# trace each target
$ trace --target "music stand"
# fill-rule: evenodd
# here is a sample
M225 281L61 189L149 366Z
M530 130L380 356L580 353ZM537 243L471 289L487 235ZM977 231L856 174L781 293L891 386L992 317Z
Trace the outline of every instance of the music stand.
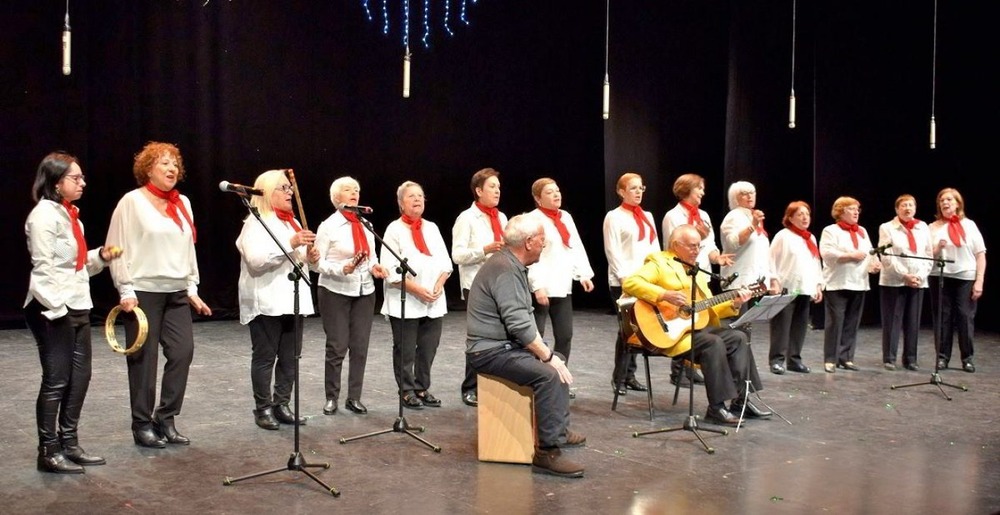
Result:
M767 321L776 316L795 299L796 295L783 293L779 295L764 296L752 307L730 324L730 328L737 328L757 322ZM790 425L793 425L790 421L763 401L758 391L754 388L753 392L760 403L766 408ZM745 382L746 393L744 397L748 403L752 385L748 368ZM740 415L740 419L735 431L738 432L743 422L746 409L746 403L744 403Z
M293 382L294 402L294 448L285 467L255 473L235 478L225 477L223 484L228 486L240 481L271 474L286 470L302 472L319 484L335 497L340 497L340 492L335 488L329 486L308 470L309 467L330 468L330 463L313 464L307 463L300 451L299 396L299 361L301 356L302 340L302 318L300 314L300 295L299 284L300 280L311 286L308 276L302 269L299 263L294 260L284 246L262 219L257 209L250 204L249 196L240 194L242 202L264 228L292 266L294 270L288 274L289 280L293 281L293 314L296 350L295 354Z
M398 390L398 416L390 428L351 437L343 437L338 441L343 444L356 440L393 432L404 433L430 448L435 452L440 453L441 447L431 443L419 436L415 432L424 432L425 428L421 426L410 426L403 414L404 410L402 399L402 392ZM366 228L382 246L383 251L388 250L398 261L397 272L401 274L400 318L405 321L406 283L406 277L408 273L415 278L416 274L408 264L406 259L401 257L395 250L386 244L382 237L375 232L370 221L357 214L358 218ZM405 324L401 324L401 331L405 329Z
M692 432L701 443L708 454L715 454L715 449L709 446L700 434L699 430L728 436L728 431L724 429L707 428L698 426L696 417L693 411L694 392L693 381L693 368L695 361L694 345L693 341L696 329L697 302L696 297L697 288L696 277L699 272L707 273L711 276L716 275L711 272L706 271L695 265L674 256L674 260L686 265L686 273L691 277L691 304L680 309L691 318L691 327L689 335L691 339L691 359L683 361L682 374L686 375L692 384L689 390L689 412L682 426L680 427L665 428L633 433L633 437L662 433L674 432L683 430Z
M969 391L965 385L956 385L944 382L941 378L938 366L941 341L943 306L943 276L945 264L955 262L947 259L907 255L906 253L897 254L884 253L884 255L892 257L899 257L907 259L930 260L937 268L937 288L938 292L936 305L937 323L934 328L935 355L934 359L935 367L929 381L902 385L890 385L891 390L922 385L935 385L947 400L952 401L951 397L947 395L942 386L947 386L964 391Z

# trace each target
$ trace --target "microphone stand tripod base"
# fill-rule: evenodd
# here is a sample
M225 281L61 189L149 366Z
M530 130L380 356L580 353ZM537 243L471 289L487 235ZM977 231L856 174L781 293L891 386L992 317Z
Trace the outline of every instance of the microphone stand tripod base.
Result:
M433 444L416 434L418 432L424 432L425 428L422 426L410 426L405 417L399 415L391 428L351 437L343 437L339 439L339 443L345 444L351 441L393 432L407 434L418 441L422 443L437 453L441 452L441 447Z
M968 391L967 387L963 385L956 385L947 383L943 381L938 370L932 373L930 380L926 382L906 384L904 385L891 385L889 389L897 389L923 385L932 385L937 386L943 396L949 401L953 399L943 390L942 386L947 386L964 391Z
M723 435L728 435L728 430L723 429L703 428L698 426L696 416L692 415L688 415L683 423L682 427L658 429L654 430L633 433L633 437L638 437L646 435L686 430L692 432L702 444L708 454L715 454L715 449L709 446L702 436L699 433L699 431L706 431Z

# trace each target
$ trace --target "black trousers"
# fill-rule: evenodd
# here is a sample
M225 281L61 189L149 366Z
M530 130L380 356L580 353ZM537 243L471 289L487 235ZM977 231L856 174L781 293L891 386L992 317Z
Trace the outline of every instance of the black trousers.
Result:
M801 354L808 328L811 298L809 295L798 295L780 312L769 321L770 333L770 344L768 356L769 364L792 365L790 364L803 365Z
M256 409L260 410L273 406L289 404L294 383L296 362L301 352L301 341L296 338L296 325L295 315L268 316L260 315L249 322L248 327L250 331L252 350L250 370L252 388ZM272 374L274 379L274 388L272 393Z
M636 358L636 354L629 352L626 342L623 341L619 332L615 344L615 363L612 380L615 385L620 385L630 378L634 378L637 367ZM615 311L617 312L617 300L622 296L622 288L619 286L609 286L609 291Z
M882 329L882 349L883 363L895 363L897 356L898 344L901 332L903 337L903 351L902 362L904 366L917 363L917 351L923 294L924 288L879 286Z
M415 391L427 391L431 384L431 369L440 341L443 325L443 318L424 317L416 319L403 319L389 317L393 338L393 364L396 381L401 395Z
M962 363L972 360L974 353L973 343L974 327L974 321L978 302L971 300L972 288L975 282L950 278L943 278L943 286L940 296L941 314L937 312L938 300L939 277L931 275L930 280L930 289L934 324L936 333L940 338L938 348L938 358L943 359L947 362L951 359L954 338L957 334Z
M477 374L470 361L468 355L466 356L465 376L461 385L461 391L463 395L467 393L477 393ZM462 298L467 302L469 291L468 289L462 289Z
M326 337L325 356L325 395L328 400L338 401L341 388L341 374L343 361L349 354L348 379L348 399L360 400L362 394L369 342L374 315L375 297L374 293L357 297L341 295L320 287L318 291L318 304Z
M824 292L825 316L824 341L824 362L836 364L853 361L857 343L857 335L863 310L866 291L840 290L828 290Z
M43 306L34 299L25 309L26 321L37 343L42 371L42 379L36 403L36 417L39 446L53 449L62 444L77 445L79 420L91 377L91 332L89 322L89 310L71 310L67 315L51 321L42 314Z
M552 448L564 443L569 420L569 386L561 382L558 374L553 367L538 360L531 352L521 348L514 348L509 344L485 351L467 354L475 371L507 379L519 385L529 386L533 389L538 443L539 448Z
M172 419L180 413L184 399L189 371L193 356L194 345L191 310L186 292L156 293L138 291L137 295L139 306L145 313L148 324L148 332L146 342L140 351L126 357L128 370L133 430L140 430L150 426L153 422ZM133 314L122 313L128 343L133 342L138 334L138 322ZM155 408L159 350L161 344L166 362L164 366L159 403Z
M763 388L745 332L733 329L718 327L708 327L694 332L692 342L692 353L694 362L700 365L705 379L705 388L710 405L718 407L726 401L743 397L747 392L746 380L749 380L754 392Z
M545 336L546 319L551 317L552 325L552 334L554 341L553 350L564 356L568 362L570 355L571 346L573 335L573 313L572 296L568 295L564 297L549 297L549 305L545 306L538 304L533 297L534 316L539 333Z

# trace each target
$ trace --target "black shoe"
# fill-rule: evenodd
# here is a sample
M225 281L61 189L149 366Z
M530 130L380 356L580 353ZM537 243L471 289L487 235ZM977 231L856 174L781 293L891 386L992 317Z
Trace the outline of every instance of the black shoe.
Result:
M347 399L345 404L345 408L357 414L367 414L368 410L359 400Z
M462 399L463 403L469 406L473 406L474 407L478 406L478 402L477 393L474 391L463 392Z
M773 374L781 375L785 373L785 367L780 363L775 363L771 364L770 369Z
M619 384L612 380L613 392L620 396L623 396L627 394L627 390L624 384Z
M678 386L682 388L691 388L691 382L687 376L678 374L678 375L671 374L670 379L671 384Z
M162 434L166 441L166 443L182 445L190 445L190 439L178 432L175 427L172 418L167 420L162 420L158 422L154 422L154 426L159 433Z
M424 406L433 407L440 407L442 403L440 400L427 391L420 391L416 392L416 396Z
M420 399L414 394L411 392L404 394L401 398L401 402L402 406L411 409L423 409L424 406Z
M258 427L268 430L278 430L280 426L274 415L273 411L271 407L269 407L262 409L256 409L252 411L255 417L255 422Z
M970 373L974 373L976 370L974 363L970 360L968 360L963 362L963 367L962 367L964 371Z
M725 407L714 409L710 406L707 410L704 419L705 421L720 425L736 426L739 422L739 418L735 416L729 411Z
M849 370L856 371L860 370L858 366L856 365L851 361L845 361L847 362L842 362L837 364L837 367L843 369Z
M943 370L948 368L948 361L943 358L938 358L937 361L937 369L939 370Z
M569 390L568 395L570 399L575 399L576 397L575 391Z
M693 378L695 384L705 384L705 379L700 369L698 368L692 368L691 371Z
M639 391L647 391L647 387L641 383L634 377L627 379L625 383L625 387L630 390Z
M770 418L774 413L759 408L754 404L748 400L742 402L738 399L733 402L730 408L730 413L738 416L741 413L745 413L746 416L750 418ZM744 403L746 409L744 410Z
M911 371L919 371L919 367L916 363L911 363L909 364L904 365L904 368Z
M291 424L306 425L307 421L306 417L300 417L297 419L292 411L287 404L280 404L273 407L274 417L278 422L286 424Z
M537 449L532 460L532 471L538 473L549 474L562 477L575 478L583 477L584 471L584 467L562 456L561 451L557 448L552 449Z
M39 453L37 460L37 470L41 472L48 472L62 474L81 474L85 472L81 465L71 462L59 448L58 444L50 446L41 447Z
M86 466L106 465L106 461L104 458L87 454L85 450L78 445L63 444L63 453L66 458L79 465Z
M166 440L159 435L153 428L148 427L140 430L133 430L133 437L136 444L143 447L154 448L164 448L166 445Z
M335 414L338 408L336 400L328 399L325 404L322 412L326 415L331 415Z
M792 362L788 364L786 368L788 371L800 373L811 373L811 368L801 363Z

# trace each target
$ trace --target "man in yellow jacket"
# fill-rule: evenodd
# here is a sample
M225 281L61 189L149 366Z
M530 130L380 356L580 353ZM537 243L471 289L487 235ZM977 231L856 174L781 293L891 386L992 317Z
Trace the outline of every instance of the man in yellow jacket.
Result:
M720 319L737 315L741 305L752 297L751 291L745 288L729 294L722 294L733 300L716 303L722 296L710 299L696 307L695 328L692 334L690 317L680 315L691 306L691 264L696 263L701 235L692 225L680 225L669 235L668 249L648 255L642 267L622 283L623 292L658 308L669 321L662 337L664 354L674 357L692 350L694 362L701 365L709 404L705 417L705 421L726 425L736 425L740 420L734 413L742 412L745 406L747 416L759 418L768 417L771 413L758 408L748 400L746 382L749 378L755 392L762 387L746 334L737 330L721 327ZM711 297L707 274L698 272L695 278L697 288L696 300L703 301ZM726 401L733 401L727 409ZM646 333L647 337L657 337Z

